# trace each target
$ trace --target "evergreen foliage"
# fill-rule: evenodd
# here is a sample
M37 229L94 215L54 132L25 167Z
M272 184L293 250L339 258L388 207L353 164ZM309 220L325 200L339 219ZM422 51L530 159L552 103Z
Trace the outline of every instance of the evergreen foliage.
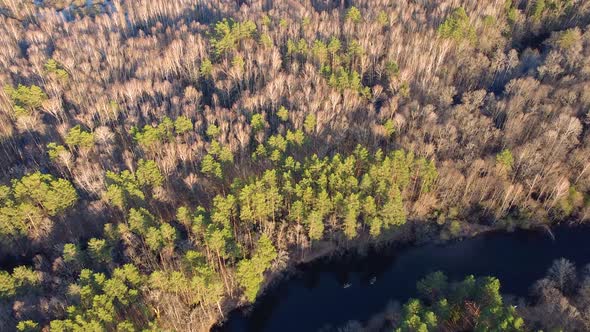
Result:
M474 28L470 23L469 18L464 8L460 7L454 9L450 16L439 26L438 31L440 35L444 38L448 38L458 40L456 41L466 40L470 42L474 42L476 37L476 33Z
M3 241L8 241L27 234L31 235L38 231L43 221L47 218L57 216L72 207L79 198L76 191L69 181L60 178L56 178L51 175L37 172L13 180L10 187L4 186L0 186L0 239Z
M14 111L16 116L30 115L36 109L40 108L44 102L48 99L47 95L40 87L35 85L27 86L19 84L17 88L7 85L4 86L4 92L12 99Z
M440 272L435 272L418 282L418 290L424 297L424 302L418 299L411 299L404 305L402 321L394 331L436 331L442 329L484 331L525 331L524 321L516 312L514 306L504 304L499 292L500 286L498 279L491 277L476 278L472 276L466 277L462 282L448 283L445 275Z

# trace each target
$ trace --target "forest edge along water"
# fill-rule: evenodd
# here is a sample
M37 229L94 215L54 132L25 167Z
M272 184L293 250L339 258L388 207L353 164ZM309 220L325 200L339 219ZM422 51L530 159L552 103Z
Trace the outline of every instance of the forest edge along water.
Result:
M493 231L459 241L454 241L443 244L428 244L396 251L393 246L369 250L366 255L347 255L337 258L324 258L298 266L296 275L270 288L256 302L252 308L237 309L231 312L226 322L213 330L220 331L312 331L340 327L352 320L365 322L375 314L383 311L391 301L403 302L416 295L416 282L432 271L442 271L452 280L459 280L470 274L477 276L496 276L501 282L501 293L523 297L528 296L531 284L543 277L553 260L564 257L581 267L590 262L590 247L586 244L590 234L590 228L579 226L557 226L549 232L543 230Z

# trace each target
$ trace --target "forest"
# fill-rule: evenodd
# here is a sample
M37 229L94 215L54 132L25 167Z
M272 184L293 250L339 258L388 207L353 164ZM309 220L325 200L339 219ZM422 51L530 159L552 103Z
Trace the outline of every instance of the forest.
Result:
M0 0L0 258L0 331L207 331L233 309L251 303L273 282L298 263L364 244L441 240L460 237L491 229L548 228L559 223L584 223L590 219L590 1L580 0L396 0L208 0L44 0L40 1ZM575 322L542 320L553 306L538 306L526 312L502 306L497 279L466 278L461 284L469 284L471 295L459 295L455 281L448 284L448 300L480 304L515 330L577 326L590 320L590 310L580 310ZM405 305L401 331L431 330L434 316L445 317L442 292ZM550 301L559 290L572 297L574 290L547 283L540 294ZM472 324L469 313L456 311L455 324ZM443 275L432 275L428 282L439 282ZM486 292L486 299L472 294Z
M494 277L476 277L469 275L460 281L449 280L444 273L437 271L427 275L417 282L416 286L419 297L411 299L403 304L393 302L381 313L377 314L365 325L353 320L336 330L343 332L362 331L393 331L398 332L437 331L587 331L590 327L590 322L584 313L590 306L589 296L590 286L590 265L579 269L569 260L562 258L554 261L547 271L545 276L531 285L532 301L502 295L500 281Z

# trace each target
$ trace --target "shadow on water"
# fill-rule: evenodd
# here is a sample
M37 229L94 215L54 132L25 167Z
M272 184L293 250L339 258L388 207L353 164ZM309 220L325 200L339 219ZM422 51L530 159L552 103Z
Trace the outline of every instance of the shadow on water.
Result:
M404 301L415 295L415 283L428 273L440 270L446 273L450 279L460 279L469 274L480 276L492 275L498 277L502 284L501 293L527 297L531 284L542 277L554 259L565 257L580 266L590 263L590 245L586 244L590 234L590 227L558 227L553 230L555 240L545 231L494 232L457 242L440 245L428 245L395 252L393 247L370 252L366 256L348 257L331 260L321 260L301 266L297 275L278 284L259 299L251 312L247 314L241 310L233 310L224 326L214 329L218 331L315 331L326 326L341 326L350 320L366 321L373 314L382 310L390 300Z

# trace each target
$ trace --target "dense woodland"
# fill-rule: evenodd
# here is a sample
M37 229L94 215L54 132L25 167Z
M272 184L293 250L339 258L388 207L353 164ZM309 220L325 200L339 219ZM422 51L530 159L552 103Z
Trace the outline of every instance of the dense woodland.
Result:
M583 0L396 0L216 1L190 0L38 1L0 0L0 256L0 331L191 331L206 330L237 306L252 302L268 283L293 264L360 243L466 235L471 229L545 226L564 221L584 222L590 218L590 2ZM528 329L536 323L526 319L510 321L517 329ZM494 279L464 281L494 289ZM417 313L416 304L409 304L406 315L431 316Z

